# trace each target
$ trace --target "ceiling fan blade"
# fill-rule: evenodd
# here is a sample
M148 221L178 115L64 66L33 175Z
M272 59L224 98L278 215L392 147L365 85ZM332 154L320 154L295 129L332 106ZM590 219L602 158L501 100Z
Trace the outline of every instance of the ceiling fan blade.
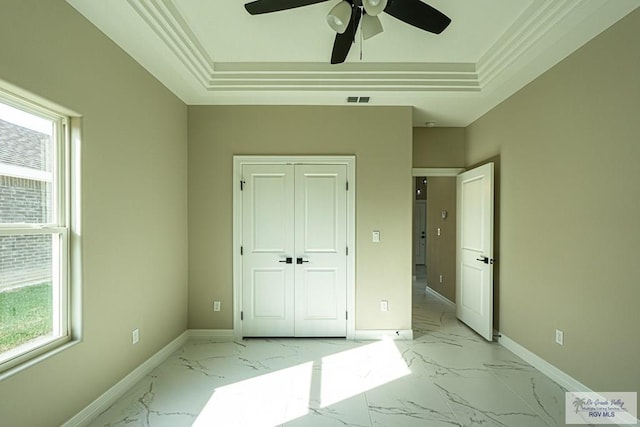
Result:
M387 5L384 11L390 15L406 23L429 32L440 34L450 24L451 19L436 9L426 4L419 0L389 0Z
M252 15L262 14L267 13L291 9L323 2L327 1L329 0L257 0L252 2L251 2L244 5L246 10Z
M355 39L355 35L361 18L361 9L358 7L352 7L352 14L350 22L347 28L343 34L337 33L335 39L331 57L331 64L336 64L343 63L345 60Z

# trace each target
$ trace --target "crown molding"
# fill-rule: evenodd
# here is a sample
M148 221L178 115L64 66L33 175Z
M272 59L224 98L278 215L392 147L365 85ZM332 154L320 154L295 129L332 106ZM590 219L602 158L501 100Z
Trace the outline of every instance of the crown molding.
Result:
M482 87L486 87L526 53L535 43L539 41L556 25L579 6L580 0L538 0L530 5L513 23L509 28L480 59L476 64Z
M129 4L144 21L176 56L196 79L205 87L214 73L213 62L195 35L190 29L184 18L179 12L171 0L127 0Z

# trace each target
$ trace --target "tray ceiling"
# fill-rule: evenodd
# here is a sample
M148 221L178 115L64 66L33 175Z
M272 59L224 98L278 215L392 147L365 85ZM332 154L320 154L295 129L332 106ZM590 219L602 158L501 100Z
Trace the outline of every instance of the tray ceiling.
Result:
M329 65L334 34L324 19L337 0L270 14L251 16L244 10L243 1L219 0L66 0L186 103L192 105L347 105L347 96L370 96L369 105L408 105L413 107L414 127L433 120L440 126L466 126L605 29L640 5L640 0L431 0L427 2L453 19L451 24L440 36L424 32L383 13L380 17L385 32L363 42L358 38L344 64Z

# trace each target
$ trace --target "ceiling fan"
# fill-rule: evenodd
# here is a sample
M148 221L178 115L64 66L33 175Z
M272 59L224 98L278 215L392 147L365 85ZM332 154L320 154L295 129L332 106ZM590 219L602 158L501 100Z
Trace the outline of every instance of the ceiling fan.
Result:
M356 32L362 19L362 38L367 39L383 31L381 23L377 15L384 12L406 23L431 33L440 34L450 24L451 19L436 9L424 3L420 0L340 0L331 10L327 16L327 22L336 32L331 58L331 64L336 64L344 62L355 39ZM291 9L323 2L329 0L257 0L245 4L245 8L251 15L255 15Z

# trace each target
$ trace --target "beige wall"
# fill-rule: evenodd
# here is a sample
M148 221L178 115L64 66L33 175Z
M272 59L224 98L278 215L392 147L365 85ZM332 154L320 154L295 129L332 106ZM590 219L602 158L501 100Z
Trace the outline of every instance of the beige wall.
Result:
M413 128L413 168L439 168L464 167L465 128L432 128L420 127L418 128Z
M82 177L83 245L84 277L83 296L84 340L79 344L41 363L0 382L0 423L4 426L57 426L75 414L186 329L187 323L187 144L186 106L62 0L11 0L2 2L0 16L0 78L83 115ZM140 328L140 344L131 345L131 330Z
M411 109L406 107L229 107L191 106L189 110L189 268L190 275L189 328L232 329L232 160L234 154L289 155L356 155L356 329L411 329L411 223L412 213L411 142ZM381 230L381 243L373 244L370 237L373 230ZM389 300L389 312L379 312L379 300ZM214 313L211 308L213 300L221 300L222 311Z
M427 254L426 259L427 285L434 290L451 301L455 301L456 281L456 177L427 177ZM448 212L447 218L443 219L441 214L444 209ZM439 227L441 231L439 237L437 231ZM444 277L440 284L440 275Z
M501 180L500 235L501 254L497 266L500 272L500 328L503 333L594 390L638 391L640 384L640 341L638 337L640 289L640 264L637 259L640 236L640 170L637 163L640 158L640 57L635 42L640 39L640 10L637 10L470 126L467 133L466 164L470 165L499 155ZM565 346L554 345L555 328L564 330Z

